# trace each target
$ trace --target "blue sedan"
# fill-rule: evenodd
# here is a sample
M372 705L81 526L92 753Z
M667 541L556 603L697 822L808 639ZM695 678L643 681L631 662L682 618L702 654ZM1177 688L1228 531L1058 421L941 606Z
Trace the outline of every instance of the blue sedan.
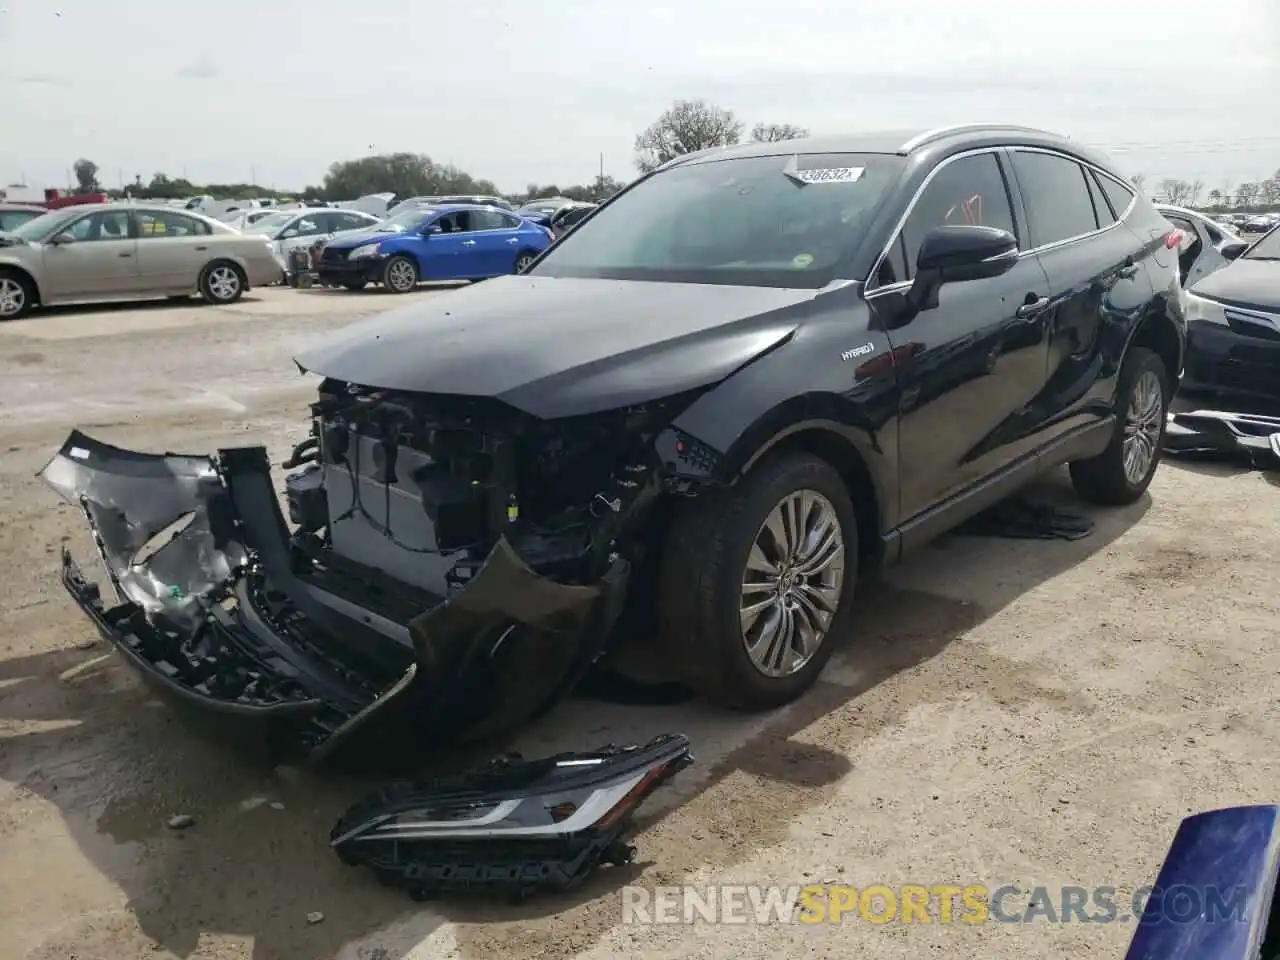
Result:
M316 266L320 282L356 290L377 282L393 293L408 293L421 281L456 280L479 280L523 271L552 241L550 230L496 207L469 205L439 205L408 210L386 220L371 229L341 233L327 243Z

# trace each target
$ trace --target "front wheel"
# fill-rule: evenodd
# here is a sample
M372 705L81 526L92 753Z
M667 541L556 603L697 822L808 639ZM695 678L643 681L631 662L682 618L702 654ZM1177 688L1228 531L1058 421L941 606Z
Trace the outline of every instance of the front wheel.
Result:
M764 710L787 704L811 687L832 655L835 641L845 629L852 605L858 555L856 518L850 495L840 474L826 462L804 452L779 453L760 464L735 486L699 497L677 511L661 565L659 610L664 647L692 684L712 699L737 709Z
M524 273L536 258L536 254L526 252L520 254L517 258L515 264L515 271L517 274Z
M412 291L419 281L419 274L417 264L412 258L401 255L391 257L386 263L383 272L383 284L386 289L396 294L402 294Z
M237 266L226 261L215 261L207 266L202 273L199 282L199 289L202 296L207 302L217 305L225 305L235 302L242 296L245 286L244 278Z
M17 319L26 315L34 307L35 293L33 285L27 278L18 272L0 271L0 322Z
M1107 448L1098 457L1072 462L1069 466L1072 482L1078 494L1086 500L1103 505L1121 506L1137 502L1149 487L1161 458L1171 391L1169 377L1162 360L1155 352L1135 346L1126 357L1119 376L1116 431Z

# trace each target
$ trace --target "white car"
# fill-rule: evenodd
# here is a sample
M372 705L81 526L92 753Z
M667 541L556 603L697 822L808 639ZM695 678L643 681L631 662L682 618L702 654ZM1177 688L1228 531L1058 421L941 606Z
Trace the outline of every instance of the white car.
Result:
M239 231L244 231L250 226L268 216L279 212L270 208L258 208L232 211L224 214L216 219Z
M282 269L287 272L290 252L298 248L309 249L318 242L326 241L344 231L372 229L380 223L380 219L362 211L327 208L305 208L295 210L275 211L243 229L244 233L264 235L271 241L276 258Z
M1249 242L1243 239L1230 227L1196 211L1168 204L1156 203L1155 208L1170 222L1185 234L1179 247L1180 274L1184 288L1188 288L1232 260L1236 259L1249 246Z

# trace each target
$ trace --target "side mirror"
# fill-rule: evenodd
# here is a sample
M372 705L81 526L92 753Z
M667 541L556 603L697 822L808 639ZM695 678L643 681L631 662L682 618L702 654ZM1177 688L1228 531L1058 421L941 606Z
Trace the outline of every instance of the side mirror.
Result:
M49 240L49 243L54 246L58 246L70 244L77 242L75 237L70 232L64 232L56 235Z
M1018 261L1017 239L1007 231L992 227L973 225L937 226L925 235L918 251L914 281L906 297L915 312L936 307L938 290L944 284L996 277L1008 272Z
M441 234L442 230L441 226L437 224L430 224L423 228L423 234L427 236Z
M281 233L279 239L289 239L298 236L299 232L297 228L293 228L291 227Z
M1246 241L1239 240L1237 241L1231 241L1222 245L1219 250L1223 257L1229 261L1237 259L1251 245Z

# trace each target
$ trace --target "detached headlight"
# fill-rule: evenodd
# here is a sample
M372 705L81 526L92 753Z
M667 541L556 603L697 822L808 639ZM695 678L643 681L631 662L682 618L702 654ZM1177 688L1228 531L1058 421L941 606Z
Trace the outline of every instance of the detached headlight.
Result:
M379 247L378 243L370 243L356 248L347 256L351 260L368 258L379 255Z
M1184 298L1184 314L1187 324L1197 320L1225 326L1228 324L1223 303L1201 297L1187 291Z
M384 880L403 886L415 900L484 887L518 897L540 888L565 889L575 885L600 863L627 864L636 852L626 840L636 808L656 789L693 761L687 737L670 733L639 747L603 747L598 750L527 761L517 757L500 759L476 773L422 785L402 784L357 804L332 828L331 844L344 863L368 865Z

